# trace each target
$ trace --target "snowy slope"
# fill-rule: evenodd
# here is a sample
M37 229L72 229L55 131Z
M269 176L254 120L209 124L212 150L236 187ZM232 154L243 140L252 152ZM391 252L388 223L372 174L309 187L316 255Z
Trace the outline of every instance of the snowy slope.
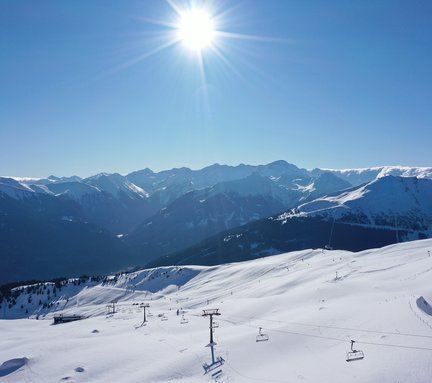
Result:
M29 196L34 192L31 188L26 185L19 182L11 178L0 177L0 198L2 193L14 199L18 200Z
M139 223L160 209L160 205L148 199L149 195L146 191L131 182L126 178L118 174L110 174L103 173L83 180L76 177L59 177L51 176L46 179L24 179L20 181L10 178L0 178L0 195L6 195L18 201L23 201L24 197L32 196L36 198L49 195L60 200L67 200L78 203L82 209L83 214L87 220L116 234L128 232ZM41 210L49 208L43 204L50 199L41 199ZM26 211L27 207L21 204L22 211ZM63 211L58 214L65 214Z
M284 161L276 161L265 165L254 166L241 164L237 166L232 166L215 164L198 170L192 170L185 167L166 170L159 172L154 172L149 169L145 169L128 174L127 179L146 190L152 195L153 199L158 200L162 207L167 205L188 192L213 187L218 184L227 184L237 181L237 188L246 189L248 186L242 186L241 183L250 184L249 177L255 173L266 178L270 178L275 181L287 178L290 183L295 178L303 178L310 179L308 172Z
M278 200L287 208L298 205L299 201L309 200L324 195L351 187L351 184L339 178L330 172L324 172L315 177L311 177L304 174L300 175L296 173L291 174L287 173L278 176L270 175L264 175L257 172L243 179L232 181L219 183L208 189L211 194L224 193L237 193L242 196L249 196L254 195L269 196Z
M67 182L76 182L83 181L101 185L105 182L105 190L115 195L120 188L126 192L134 190L141 194L143 189L145 195L163 191L182 186L189 185L183 192L211 187L218 183L244 179L256 172L264 177L270 177L274 180L286 178L290 180L296 179L315 178L325 172L330 172L355 186L389 175L407 177L432 178L432 167L385 166L365 168L341 169L334 169L318 168L311 170L302 169L283 160L279 160L268 164L255 166L242 164L234 166L216 164L197 170L192 170L185 167L155 172L147 168L133 172L123 177L118 174L101 173L83 180L78 176L66 177L50 176L44 179L27 177L8 177L27 185L49 185ZM133 184L129 187L126 180Z
M210 236L261 218L265 218L272 214L276 214L285 210L284 205L270 195L266 196L257 195L243 196L233 192L227 193L202 190L190 192L181 197L139 225L126 238L126 242L136 249L140 254L144 254L143 262L147 263L155 259L173 252L189 247Z
M84 196L97 193L101 193L101 190L95 186L79 181L69 182L55 183L45 186L49 191L57 196L61 195L65 197L71 198L71 199L76 201L80 201ZM33 187L38 185L32 185Z
M50 177L45 178L23 177L9 177L21 183L28 185L32 185L36 184L41 185L47 185L55 183L70 182L80 181L82 179L81 178L77 176L63 177L59 177L52 175L48 176Z
M62 177L50 176L45 179L15 177L5 178L0 178L0 180L8 180L8 185L25 190L32 191L44 194L52 194L57 195L61 194L75 200L80 200L84 195L104 192L116 198L121 194L125 195L129 198L135 199L140 198L146 198L150 195L146 191L129 181L127 178L116 173L111 174L107 173L102 173L83 179L76 176L68 177Z
M432 233L432 180L407 177L386 176L361 186L352 188L345 191L316 199L311 202L303 204L294 210L293 214L283 214L279 219L285 219L290 216L319 216L359 224L394 227L411 230L417 230Z
M306 177L298 179L298 171L289 176L263 176L256 172L243 179L218 183L210 188L193 191L185 194L137 226L125 240L135 249L146 256L146 263L170 253L179 251L196 244L202 240L216 234L287 210L297 206L301 200L303 202L352 185L328 172L322 174L315 178ZM281 167L276 167L273 174L277 174Z
M94 186L114 196L118 196L121 192L132 198L146 198L150 195L146 191L129 181L127 178L116 173L112 174L105 173L101 173L94 176L85 179L84 182Z
M70 283L57 293L58 304L56 313L91 315L88 319L67 324L51 326L53 312L46 315L45 320L24 319L0 321L0 380L7 383L18 382L211 382L211 377L203 374L202 364L211 360L208 346L208 319L201 317L202 309L218 307L222 315L217 318L220 326L215 331L216 353L225 359L220 382L307 382L330 383L338 382L429 383L432 379L432 318L431 314L432 290L430 283L432 275L432 240L424 240L356 253L340 251L306 250L247 262L210 267L172 267L141 271L104 282L92 282L75 285ZM357 341L355 348L363 350L365 359L349 363L344 360L351 338ZM142 326L143 314L139 307L140 302L150 303L150 313L147 325ZM254 342L259 326L270 336L269 342ZM117 314L105 315L106 307L113 299L118 299ZM176 309L182 309L189 323L181 324ZM23 295L18 298L17 307L27 297ZM10 310L17 317L21 309ZM169 320L161 321L162 313Z
M355 186L373 181L375 179L391 175L393 176L410 177L425 178L432 179L432 167L418 167L396 166L382 166L380 167L350 169L321 169L324 171L329 171L341 178L349 182Z

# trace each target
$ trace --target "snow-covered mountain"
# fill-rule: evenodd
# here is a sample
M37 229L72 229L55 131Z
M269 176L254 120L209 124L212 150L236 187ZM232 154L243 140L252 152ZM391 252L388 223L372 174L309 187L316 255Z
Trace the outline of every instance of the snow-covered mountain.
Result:
M223 182L217 184L210 188L192 191L180 197L141 224L131 233L127 239L137 251L146 255L147 261L180 250L197 243L203 239L223 231L243 225L253 221L265 218L277 213L296 206L302 201L310 200L315 196L321 196L351 186L347 182L338 178L331 173L323 173L315 179L311 178L297 171L293 173L281 173L273 172L271 176L265 175L268 169L261 173L256 172L243 179Z
M146 255L142 258L144 264L155 258L190 246L205 238L234 227L240 226L254 220L260 219L284 210L284 206L281 202L270 196L254 195L242 196L237 193L213 193L201 190L202 191L192 191L180 197L165 208L142 223L125 239L138 253Z
M316 169L311 172L329 171L337 176L349 182L354 186L357 186L364 183L368 183L376 179L391 175L393 176L408 177L412 177L432 179L432 167L418 167L396 166L382 166L380 167L350 169Z
M279 219L283 220L293 216L317 216L352 224L376 226L412 231L423 232L432 237L432 180L409 177L396 177L391 175L379 178L367 184L349 189L341 193L335 193L298 206L293 212L283 214Z
M71 199L76 201L80 201L84 196L94 194L98 194L102 192L99 188L90 184L80 181L74 181L70 182L54 183L45 185L45 190L49 193L56 196L60 196ZM36 191L37 191L36 187L40 187L42 185L33 184L29 186L32 187Z
M432 324L432 289L430 283L432 276L432 240L422 240L357 253L309 249L242 263L228 264L211 267L189 266L140 270L133 273L90 279L86 277L24 286L14 289L8 299L1 302L0 318L22 318L0 321L0 380L5 383L74 381L79 382L170 382L187 383L210 382L308 382L331 383L339 382L428 383L432 380L431 354ZM215 355L223 357L224 363L204 376L203 364L211 362L211 351L209 347L209 320L201 315L205 309L218 309L221 315L214 319ZM83 315L86 319L66 324L52 325L54 315ZM351 340L355 341L354 348L362 351L364 359L346 363L346 353L350 350ZM140 303L149 304L145 325ZM256 342L260 326L268 341ZM115 314L107 314L107 305L111 305L115 302ZM220 377L216 380L210 376L219 371Z
M10 178L2 178L0 189L5 191L8 185L8 194L16 199L20 199L29 192L41 195L46 194L61 199L68 199L78 203L81 206L84 218L116 234L127 233L140 222L160 209L160 205L148 199L149 194L144 190L131 182L125 177L115 173L111 174L102 173L85 179L81 179L77 177L59 177L51 176L46 179L28 179L21 182Z
M308 172L284 161L277 161L266 165L252 166L248 165L230 166L216 164L197 171L186 168L175 169L154 173L149 168L125 176L115 173L111 174L103 173L84 179L77 177L61 177L51 176L45 179L29 179L9 180L20 190L44 194L48 194L61 198L69 198L79 203L82 207L87 219L117 234L128 234L138 225L160 210L192 191L199 191L213 188L213 193L224 193L224 188L231 192L237 192L241 195L249 194L277 199L283 203L282 209L295 206L299 199L306 201L317 195L349 187L350 184L335 177L328 184L327 190L324 185L316 187L310 183L319 178L329 177L331 173L325 173L311 177ZM218 214L226 214L225 221L232 212L226 212L222 209ZM255 218L263 218L259 213ZM249 220L241 220L238 222L246 222ZM272 209L270 215L276 211Z
M122 260L126 266L145 265L152 257L165 256L171 252L186 251L188 246L197 246L195 256L202 256L198 241L209 239L208 244L212 249L216 242L221 244L218 254L228 245L230 255L234 253L234 245L243 246L241 259L312 246L322 246L330 241L324 239L332 229L327 229L330 214L316 214L317 207L327 203L328 212L343 211L348 213L336 221L336 228L345 223L369 225L363 245L357 240L340 243L341 248L356 250L372 246L382 246L399 240L429 235L429 205L425 202L414 206L415 194L411 193L411 208L398 212L384 210L384 202L403 206L407 203L403 190L412 175L421 177L420 183L428 180L432 173L431 168L387 167L328 171L317 169L309 171L283 161L277 161L264 165L245 165L231 166L215 164L199 170L179 168L158 172L146 169L125 175L103 173L87 178L50 176L44 179L0 177L0 195L2 199L3 231L13 230L8 226L12 220L31 216L34 221L45 220L44 212L51 211L57 217L67 217L70 221L93 225L97 230L108 231L128 245L130 254ZM10 254L17 254L18 249L32 249L55 256L49 240L38 240L36 248L25 238L20 239L21 243L15 245L16 236L9 236ZM390 173L402 176L400 182L378 191L368 190ZM372 214L367 208L363 217L352 201L344 205L344 198L364 201L364 205L375 204L377 211ZM231 231L241 232L240 226L252 224L261 241L254 240L251 232L238 237ZM290 223L282 229L276 226L285 221L286 215L291 216ZM222 232L227 231L237 239L226 241ZM271 225L267 226L269 220L254 222L276 214ZM369 229L378 225L381 231L372 235ZM70 250L76 248L66 241L63 245ZM210 262L223 262L224 258L218 256ZM74 241L86 243L86 239L77 236ZM356 229L350 228L350 235L355 235ZM307 239L302 236L305 232L311 233ZM363 198L353 198L357 192ZM283 219L276 218L285 211ZM356 185L364 181L368 185ZM334 235L340 237L340 229Z
M98 188L98 189L114 196L118 196L124 194L131 198L148 198L150 194L142 188L129 181L127 178L117 173L111 174L101 173L94 176L85 179L84 182L85 183L92 185Z
M119 239L101 227L87 221L80 205L73 200L55 197L53 195L26 190L8 181L6 189L4 181L0 186L0 284L21 280L48 278L76 273L96 273L104 269L108 271L128 267L131 255L129 248Z
M59 177L52 175L44 179L24 177L4 177L12 178L22 184L29 185L49 185L67 182L77 182L82 181L91 183L114 195L120 190L127 192L135 191L142 195L147 196L168 189L174 185L190 185L184 190L183 194L192 190L197 190L211 187L219 183L243 179L254 173L273 178L286 177L290 179L316 178L324 172L331 173L355 186L389 175L405 177L432 178L432 167L383 166L379 167L344 169L334 169L318 168L311 170L302 169L283 160L279 160L265 165L248 165L242 164L234 166L216 164L197 170L192 170L185 167L155 172L147 168L130 173L125 176L114 173L101 173L83 180L79 176ZM174 199L169 199L168 203ZM129 186L126 181L130 182Z
M301 179L310 179L308 172L284 161L276 161L265 165L254 166L241 164L237 166L232 166L215 164L198 170L192 170L188 168L177 168L156 173L147 168L143 170L131 173L126 176L130 181L148 191L151 195L153 200L158 202L162 208L188 192L210 188L218 184L222 184L227 182L247 180L253 174L257 174L267 178L288 178L290 181L296 178Z
M52 175L48 176L50 177L44 178L20 177L6 177L8 178L12 178L21 183L29 185L37 184L40 185L47 185L55 183L70 182L80 181L81 179L80 177L76 176L63 177L59 177Z
M152 192L152 193L158 190L162 190L176 184L181 184L190 183L195 190L211 187L217 183L222 182L245 178L256 171L257 166L246 165L242 164L237 166L232 166L215 164L198 170L192 170L188 168L176 168L155 173L148 168L128 174L127 177L130 181L143 188Z
M17 200L30 196L35 191L26 185L19 182L11 178L0 177L0 198L2 194L10 197Z
M245 225L206 239L192 247L153 261L151 265L164 264L182 264L190 262L207 265L251 259L292 250L330 246L335 248L355 251L384 246L395 242L419 239L432 237L432 180L403 177L386 176L364 185L350 188L321 197L280 214Z

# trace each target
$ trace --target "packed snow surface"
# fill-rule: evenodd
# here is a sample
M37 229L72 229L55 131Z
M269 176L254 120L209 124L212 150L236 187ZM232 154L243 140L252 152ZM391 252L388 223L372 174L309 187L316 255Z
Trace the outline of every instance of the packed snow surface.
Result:
M423 240L355 253L344 251L306 250L240 263L208 267L167 267L142 271L120 276L111 283L91 283L63 287L56 312L48 311L36 321L34 312L29 314L31 319L0 320L0 382L202 382L311 382L315 383L360 382L401 383L405 382L428 383L432 382L432 255L432 240ZM214 318L219 324L214 333L216 345L215 352L225 360L225 364L206 375L201 365L210 363L209 332L209 319L202 316L203 309L218 308L221 315ZM52 326L53 314L83 314L88 319ZM347 363L345 359L351 340L355 340L355 349L364 351L364 359ZM259 326L269 337L269 341L255 342ZM143 326L143 313L139 306L141 302L148 303L147 323ZM106 314L106 305L116 300L116 314ZM22 316L18 308L5 315ZM211 374L220 370L223 374L215 380ZM185 320L181 323L183 311Z

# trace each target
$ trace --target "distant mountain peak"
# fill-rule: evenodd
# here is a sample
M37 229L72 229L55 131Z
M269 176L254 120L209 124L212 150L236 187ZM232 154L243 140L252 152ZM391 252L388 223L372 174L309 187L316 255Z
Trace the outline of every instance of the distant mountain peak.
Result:
M121 175L117 173L113 173L101 172L99 173L98 173L85 179L86 180L96 180L102 178L104 178L117 175L120 176L122 176Z
M28 186L19 182L12 178L0 177L0 194L2 193L14 199L20 199L26 196L32 195L30 194L35 192Z
M298 167L284 160L277 160L272 162L271 162L266 165L266 166L271 167L291 167L293 166L297 168Z

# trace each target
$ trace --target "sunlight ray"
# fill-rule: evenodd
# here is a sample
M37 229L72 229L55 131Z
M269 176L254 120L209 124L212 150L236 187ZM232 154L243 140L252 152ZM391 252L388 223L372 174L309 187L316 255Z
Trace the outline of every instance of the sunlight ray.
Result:
M276 38L256 35L242 34L238 33L228 32L217 30L215 30L215 36L232 39L255 41L261 42L282 43L295 43L295 39L280 38Z
M142 54L130 60L110 69L105 71L104 73L96 77L104 77L118 72L136 64L147 58L148 58L160 52L173 46L180 41L177 39L172 39L167 42L163 44L158 46L153 49Z
M222 50L220 49L215 45L214 44L211 48L211 49L224 64L243 81L245 80L240 71L236 69L236 68L228 59L224 54Z
M167 3L175 13L179 16L181 16L182 12L182 9L172 0L166 0Z
M203 87L204 86L205 88L206 83L205 68L203 56L202 52L198 52L198 61L200 76L201 82Z
M130 17L133 18L135 20L143 21L144 22L150 24L158 25L174 29L178 26L174 23L160 20L156 19L146 18L147 17L137 16L134 15Z
M232 6L214 15L214 19L217 24L221 24L223 21L228 19L230 15L234 13L236 10L242 6L243 5L239 3L237 4Z

